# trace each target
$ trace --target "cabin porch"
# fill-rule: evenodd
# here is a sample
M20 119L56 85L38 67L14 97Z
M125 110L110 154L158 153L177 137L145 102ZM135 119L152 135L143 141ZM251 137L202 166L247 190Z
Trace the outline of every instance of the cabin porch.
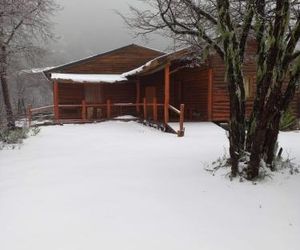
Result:
M155 87L150 87L147 85L146 78L139 78L136 80L129 80L121 82L111 83L107 83L103 82L95 83L77 82L64 79L56 79L53 83L53 105L39 108L29 108L28 115L31 122L33 113L40 112L47 109L53 109L54 121L56 124L67 123L86 123L103 121L113 119L120 116L132 116L139 120L158 125L166 131L171 129L168 125L169 121L177 121L179 126L179 130L175 131L179 136L183 136L184 132L184 104L180 104L178 109L170 104L170 68L168 65L163 71L163 78L155 79L162 90L162 95L157 95Z
M125 115L130 115L144 121L148 121L152 123L161 124L167 129L169 122L178 122L179 126L178 134L183 135L184 128L183 121L212 121L212 98L213 70L206 64L195 67L190 67L190 63L182 58L190 52L187 50L182 50L177 52L165 55L148 62L140 67L124 73L112 74L71 73L55 73L51 72L48 76L53 83L53 110L55 123L86 122L102 121ZM29 109L29 115L42 109Z

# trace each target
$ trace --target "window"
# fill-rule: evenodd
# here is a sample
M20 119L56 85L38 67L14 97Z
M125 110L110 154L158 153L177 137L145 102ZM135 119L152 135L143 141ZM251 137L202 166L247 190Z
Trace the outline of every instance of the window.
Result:
M246 99L253 98L254 96L254 92L255 78L252 76L245 76L244 79L245 96Z

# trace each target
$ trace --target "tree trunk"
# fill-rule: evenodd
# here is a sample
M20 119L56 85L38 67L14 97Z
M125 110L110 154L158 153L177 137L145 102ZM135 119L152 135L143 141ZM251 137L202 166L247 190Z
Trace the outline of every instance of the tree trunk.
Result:
M10 129L14 129L15 127L15 122L13 114L12 107L10 100L9 90L7 80L7 65L6 50L5 46L2 46L1 50L0 65L0 77L2 89L4 103L5 105L6 116L7 122L7 127Z
M262 161L271 169L273 169L273 162L275 154L274 152L276 145L279 132L279 126L281 117L280 106L279 108L280 89L273 87L275 88L270 88L270 92L268 100L261 110L262 111L253 118L256 122L254 133L250 133L250 137L249 142L251 146L250 155L250 160L247 172L247 178L251 180L259 176L259 168Z
M267 127L265 142L263 150L264 157L267 165L273 172L274 169L274 164L273 164L276 153L275 151L278 138L279 130L281 115L279 114L277 114L273 119L268 128Z
M230 116L229 131L229 135L230 149L229 149L231 161L231 174L233 177L237 176L239 171L238 169L239 161L244 152L245 136L245 108L244 95L243 82L242 73L238 71L234 73L229 68L228 73L229 80L230 82L228 86L230 98ZM234 76L234 75L240 75L237 81ZM241 94L237 94L240 92ZM240 89L240 91L237 90Z

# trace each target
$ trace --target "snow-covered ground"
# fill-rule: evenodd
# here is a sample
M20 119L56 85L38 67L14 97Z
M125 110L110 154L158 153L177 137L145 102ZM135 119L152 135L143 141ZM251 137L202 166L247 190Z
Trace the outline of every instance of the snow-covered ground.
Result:
M0 250L145 250L269 250L300 250L300 175L291 176L279 173L271 179L258 184L231 182L220 172L215 176L204 170L206 165L223 154L227 146L225 131L211 123L199 123L187 124L186 136L181 138L152 129L133 122L114 121L97 124L43 127L40 134L26 140L20 149L12 150L4 150L0 152ZM281 133L280 139L290 156L300 158L300 132Z

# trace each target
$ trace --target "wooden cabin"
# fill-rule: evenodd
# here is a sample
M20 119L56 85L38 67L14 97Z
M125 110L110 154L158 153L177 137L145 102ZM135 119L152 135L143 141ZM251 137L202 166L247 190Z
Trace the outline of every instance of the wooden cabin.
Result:
M121 48L51 69L43 73L53 82L54 110L56 120L61 122L74 121L93 121L124 115L132 115L155 121L159 121L165 124L179 119L187 121L227 121L229 117L229 101L225 76L225 65L217 55L212 55L200 66L191 67L190 49L183 49L169 54L133 44ZM247 112L249 115L255 89L255 47L248 43L247 54L244 68L244 72L247 102ZM299 116L299 95L297 94L292 106L295 113Z

